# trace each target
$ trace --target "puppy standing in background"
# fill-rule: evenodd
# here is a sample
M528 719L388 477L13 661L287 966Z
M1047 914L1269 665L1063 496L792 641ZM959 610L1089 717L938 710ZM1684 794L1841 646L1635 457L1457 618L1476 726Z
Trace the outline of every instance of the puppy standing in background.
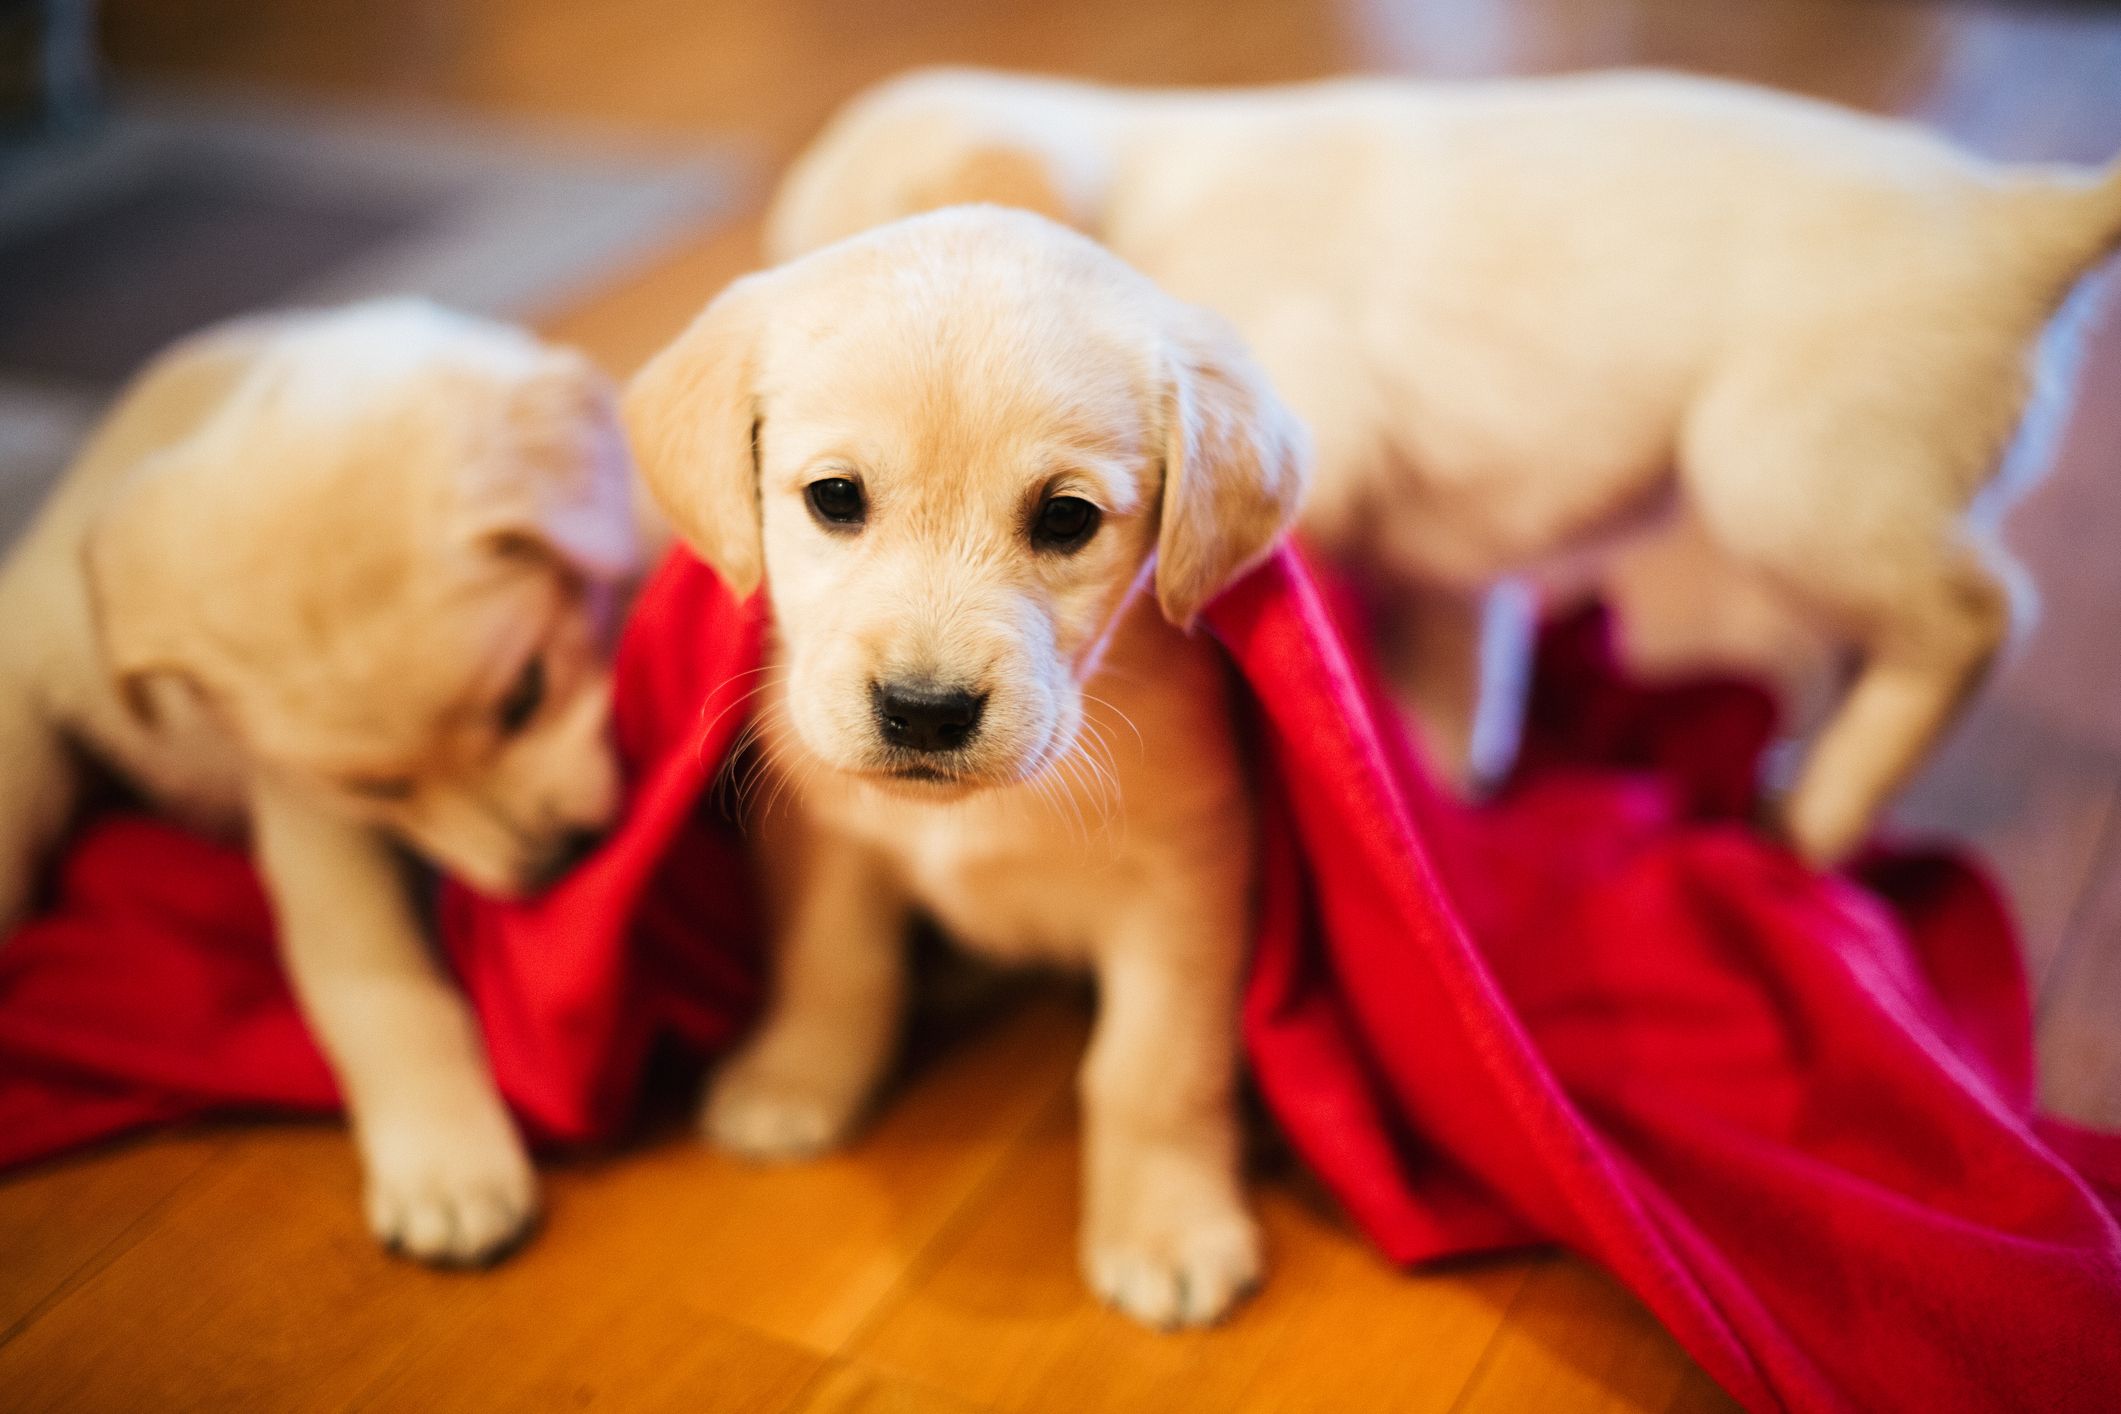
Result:
M893 1050L904 993L904 930L916 905L976 949L1087 964L1099 981L1099 1018L1084 1069L1086 1275L1103 1298L1156 1326L1214 1321L1257 1279L1260 1239L1242 1194L1235 1086L1239 989L1252 930L1254 829L1218 650L1185 630L1205 603L1268 550L1294 516L1305 468L1302 435L1235 340L1214 318L1170 299L1091 242L1031 215L979 207L909 220L735 284L636 378L624 406L646 478L677 530L740 595L765 582L776 634L757 722L765 771L757 841L776 944L773 1001L754 1037L713 1077L702 1124L722 1146L763 1158L800 1157L841 1139L874 1091Z
M1831 862L1852 850L1979 681L2008 629L2014 568L1971 508L2026 406L2030 356L2060 299L2121 236L2121 165L2102 174L1994 167L1904 125L1739 85L1648 73L1452 85L1359 80L1240 92L1131 91L974 72L909 75L855 101L788 176L769 224L776 259L928 207L991 199L1043 212L1094 235L1172 292L1230 317L1318 439L1318 477L1303 519L1307 536L1383 581L1401 618L1386 652L1447 770L1492 778L1514 750L1513 703L1480 718L1506 727L1473 749L1482 602L1497 577L1525 572L1564 592L1599 582L1653 532L1623 590L1684 566L1724 610L1715 647L1827 641L1854 649L1855 675L1813 742L1783 812L1788 835L1808 857ZM1667 613L1666 660L1691 629ZM1521 661L1530 629L1520 613L1513 626Z
M394 844L402 842L489 893L518 894L550 883L610 824L619 802L605 651L623 586L639 568L628 464L608 386L584 360L511 330L408 301L240 322L194 337L162 356L123 395L0 574L0 935L19 917L75 806L82 752L191 825L231 833L247 823L296 995L339 1080L364 1163L368 1214L379 1239L427 1261L468 1262L491 1258L524 1232L536 1212L535 1175L491 1078L472 1014L426 943Z

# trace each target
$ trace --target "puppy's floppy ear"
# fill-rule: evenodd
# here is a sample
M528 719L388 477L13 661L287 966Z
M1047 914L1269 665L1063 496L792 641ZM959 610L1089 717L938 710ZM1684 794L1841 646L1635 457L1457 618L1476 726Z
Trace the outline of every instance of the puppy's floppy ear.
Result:
M534 553L554 558L591 580L606 582L631 578L643 568L644 539L635 508L632 465L610 383L587 358L570 349L551 349L541 354L537 367L509 390L503 409L504 424L478 469L468 499L474 509L473 538L504 553Z
M767 275L748 276L727 288L680 336L637 373L622 398L622 417L645 481L676 532L739 596L751 594L763 576L757 457L758 412L755 388L757 348L763 326Z
M1205 604L1265 556L1294 519L1309 475L1310 448L1307 430L1280 400L1233 330L1209 312L1173 301L1166 356L1164 471L1155 582L1161 610L1169 621L1188 628Z

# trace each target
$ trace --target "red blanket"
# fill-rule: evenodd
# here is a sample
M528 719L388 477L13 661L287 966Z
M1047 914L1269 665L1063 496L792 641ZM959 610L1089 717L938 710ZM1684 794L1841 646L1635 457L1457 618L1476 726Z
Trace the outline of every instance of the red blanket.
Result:
M1523 778L1498 805L1464 810L1435 791L1300 560L1285 553L1214 605L1208 619L1251 689L1266 778L1265 899L1244 1026L1253 1069L1279 1123L1381 1248L1400 1261L1548 1239L1587 1253L1625 1281L1725 1387L1753 1409L2111 1408L2121 1388L2121 1236L2112 1211L2121 1144L2035 1117L2027 998L2006 916L1982 879L1949 858L1880 855L1842 879L1817 876L1738 826L1770 717L1763 699L1737 686L1636 692L1604 670L1591 624L1550 642ZM756 608L732 604L707 572L680 556L645 594L621 651L619 732L637 787L627 823L611 847L545 900L517 907L446 893L443 935L484 1022L499 1082L528 1125L548 1140L588 1139L624 1125L652 1042L671 1035L701 1051L721 1045L750 1012L755 938L731 838L707 787L741 722L740 675L758 656ZM138 819L110 818L88 830L61 865L52 907L0 948L0 1162L18 1162L134 1126L232 1106L327 1109L336 1097L273 963L265 907L240 855Z

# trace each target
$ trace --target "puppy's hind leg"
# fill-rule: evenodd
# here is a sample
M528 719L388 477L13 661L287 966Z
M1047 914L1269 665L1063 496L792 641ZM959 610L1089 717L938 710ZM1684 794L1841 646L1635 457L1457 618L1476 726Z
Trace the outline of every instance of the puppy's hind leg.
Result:
M1959 417L1938 396L1962 385L1944 376L1958 365L1907 366L1855 345L1821 377L1730 383L1698 410L1683 455L1682 478L1702 523L1725 553L1754 569L1788 601L1857 649L1857 673L1811 745L1782 812L1783 827L1796 850L1814 863L1836 863L1858 847L1892 794L1911 776L1981 680L2010 628L2012 567L1999 550L1975 543L1965 523L1967 502L2002 441L2008 370L1966 384Z
M75 806L78 790L77 766L64 740L22 685L0 675L0 944L27 912L49 854L63 834Z
M1831 863L1848 856L1861 842L1887 801L1913 774L1984 677L2009 628L2011 612L2007 577L1996 562L1967 549L1907 589L1905 601L1862 635L1860 667L1848 691L1811 746L1782 812L1783 827L1796 850L1814 862Z

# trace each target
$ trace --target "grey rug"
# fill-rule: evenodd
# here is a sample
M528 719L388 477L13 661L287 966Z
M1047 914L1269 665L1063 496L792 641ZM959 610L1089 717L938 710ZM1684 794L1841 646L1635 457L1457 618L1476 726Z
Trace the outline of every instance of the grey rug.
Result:
M192 329L248 310L325 303L384 293L420 293L459 308L514 319L536 318L728 209L739 167L727 154L650 152L585 135L400 114L379 115L238 98L168 96L132 101L87 137L0 152L0 545L12 541L112 391L154 351Z

